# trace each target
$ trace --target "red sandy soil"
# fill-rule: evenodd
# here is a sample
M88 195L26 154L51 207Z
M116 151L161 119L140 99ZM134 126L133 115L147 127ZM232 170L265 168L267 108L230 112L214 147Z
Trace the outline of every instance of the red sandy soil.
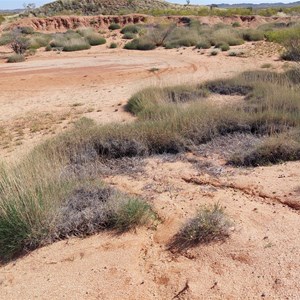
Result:
M276 166L251 169L235 169L225 165L222 159L216 155L205 157L190 153L173 160L165 156L147 159L145 169L139 173L105 177L105 181L126 192L144 197L152 203L163 221L155 228L141 228L120 236L103 233L84 239L70 239L39 249L0 268L0 299L198 299L300 299L300 255L299 212L286 205L293 201L300 201L300 162L294 162ZM132 121L133 117L124 111L124 106L131 95L142 88L151 85L177 84L184 82L202 82L206 80L233 76L242 71L258 69L265 63L270 63L275 70L281 71L284 65L272 53L245 57L230 57L223 53L213 57L191 49L169 50L160 49L149 52L111 50L101 46L84 52L59 54L40 52L23 63L10 65L0 62L0 104L1 108L0 123L14 131L16 126L25 126L20 145L12 143L0 150L3 158L8 161L14 161L23 156L35 145L44 139L71 126L71 122L80 116L91 117L99 123ZM212 204L217 202L224 206L234 225L230 238L226 242L196 247L180 254L170 252L165 246L182 224L203 204ZM39 115L41 124L47 114L53 116L46 124L52 131L44 129L36 131L28 128L31 119ZM198 168L186 159L209 163L218 170L218 174L212 174L205 168ZM247 44L241 47L250 53L255 52L255 45ZM211 99L216 102L231 101L230 97L220 99L216 97ZM157 72L150 72L150 68L159 68Z

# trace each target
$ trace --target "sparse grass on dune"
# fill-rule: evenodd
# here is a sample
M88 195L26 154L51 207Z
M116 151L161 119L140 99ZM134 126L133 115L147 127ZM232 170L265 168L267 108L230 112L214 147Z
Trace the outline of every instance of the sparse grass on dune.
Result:
M62 163L64 159L58 157L54 160L52 156L50 161L42 152L34 152L31 156L15 167L1 166L0 171L0 260L4 261L10 259L16 255L25 253L58 240L74 236L79 236L83 237L104 230L114 230L121 232L146 223L157 218L152 210L150 205L139 199L128 196L105 186L101 182L97 182L92 178L81 176L80 178L74 174L66 171Z
M280 163L286 161L293 161L300 160L300 134L299 130L279 134L272 136L267 139L260 145L243 153L237 153L232 156L228 163L233 165L240 166L257 166Z
M177 153L201 143L205 143L216 136L229 134L235 132L244 132L268 135L283 133L300 126L299 87L293 84L289 76L293 73L281 74L259 71L261 72L247 72L233 79L213 81L202 85L159 88L148 88L134 95L128 102L127 109L137 116L137 121L130 124L110 124L102 126L81 126L73 131L41 146L46 153L50 151L54 153L60 152L69 157L73 158L84 149L93 149L100 157L113 158L143 156L167 152L172 153ZM213 106L206 99L209 92L229 95L245 95L245 101L239 105Z
M77 122L73 129L47 141L34 149L28 158L15 167L2 167L0 177L0 258L9 258L16 254L71 235L85 236L103 229L114 229L121 231L146 222L152 218L153 214L149 205L142 201L105 189L101 183L94 184L95 178L81 173L68 171L72 165L76 169L85 164L94 163L98 160L112 160L139 156L144 157L156 154L182 152L209 141L218 136L234 133L262 134L271 137L246 153L236 153L230 162L237 165L259 165L299 159L300 147L299 133L300 123L300 103L299 82L295 77L299 73L290 71L283 74L263 71L243 73L235 78L204 83L200 85L186 85L158 88L148 88L134 95L128 102L127 110L136 115L137 121L126 124L98 125L86 118ZM208 93L245 96L245 100L240 104L217 106L209 102ZM210 238L210 234L202 236L202 225L203 213L190 224L196 224L197 234L187 245L205 241ZM217 231L213 231L213 239L225 236L214 235ZM219 210L215 211L219 217Z

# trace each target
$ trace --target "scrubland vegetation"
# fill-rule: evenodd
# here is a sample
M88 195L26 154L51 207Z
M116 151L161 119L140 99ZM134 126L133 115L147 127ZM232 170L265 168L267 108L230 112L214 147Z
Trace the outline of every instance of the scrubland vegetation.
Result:
M30 27L22 27L9 32L4 32L0 38L0 45L9 45L16 54L23 56L23 60L19 59L14 55L8 59L8 62L15 62L24 61L26 56L28 56L36 50L45 46L46 51L57 50L69 52L72 51L77 51L89 49L93 46L101 45L106 43L106 39L100 34L96 32L91 28L80 28L76 31L70 30L64 33L47 34L36 32Z
M275 15L280 12L282 12L291 15L295 14L299 14L300 10L300 6L296 7L286 8L266 8L256 9L251 7L247 8L227 8L225 9L214 6L210 7L206 6L197 6L199 7L191 6L184 6L186 7L177 8L159 9L161 8L151 9L144 9L137 11L140 13L156 16L168 16L172 15L181 16L218 16L222 17L225 16L227 17L239 15L246 16L254 15L267 16L271 16Z
M199 49L208 49L212 47L218 48L222 51L229 51L231 46L241 45L245 42L252 42L264 40L281 44L288 48L291 42L300 39L299 23L272 23L261 26L255 29L240 28L233 23L232 25L218 24L213 26L209 26L201 23L190 18L186 18L186 24L183 26L177 26L174 24L159 24L148 26L136 25L132 25L123 28L121 32L124 33L124 39L133 39L125 45L125 49L134 50L152 50L158 47L164 47L168 49L183 47L195 47ZM282 57L288 59L288 54Z
M118 170L118 164L125 158L143 158L164 153L175 154L192 150L220 136L229 137L236 132L255 136L261 142L249 146L247 152L235 153L227 160L228 164L241 167L253 167L300 159L300 98L299 43L300 38L299 24L268 24L255 29L242 29L237 24L208 26L187 18L185 26L178 26L174 24L130 25L121 28L114 23L109 30L120 30L124 38L132 41L125 43L125 49L150 50L161 47L168 49L183 47L195 47L199 49L211 49L209 53L215 55L248 41L266 40L282 44L286 50L282 57L296 62L293 68L283 73L264 71L245 72L230 79L217 80L195 85L185 85L147 88L133 95L127 103L126 110L137 117L133 123L99 125L85 118L74 124L74 128L41 144L17 165L0 165L0 260L6 260L52 242L74 236L84 237L104 230L109 230L119 233L140 225L151 224L159 219L149 203L142 199L124 194L107 186L99 180L104 171L102 166L114 166ZM0 39L0 45L10 45L15 54L7 59L9 63L23 61L30 51L44 47L48 50L76 51L107 43L102 35L89 28L80 28L63 33L49 34L36 33L30 28L24 27L12 32L5 32ZM172 239L168 249L182 250L199 244L228 238L231 223L221 206L203 207ZM209 100L212 94L242 96L243 100L239 103L218 105L212 104ZM110 43L110 48L118 48L118 43ZM235 52L227 54L234 56Z
M168 49L183 47L189 47L193 46L199 48L207 49L213 46L217 48L221 48L223 52L229 50L230 46L240 45L244 43L244 41L255 41L264 39L263 33L246 29L236 29L231 26L220 24L213 26L205 25L189 19L186 26L177 26L174 24L160 24L147 27L142 30L137 28L135 33L139 33L139 37L134 39L125 45L125 49L144 50L151 50L157 47L164 47Z
M246 72L231 79L214 81L196 85L186 85L158 88L150 87L132 96L127 105L127 111L137 116L137 121L127 124L97 125L88 119L83 119L75 124L74 129L49 140L36 148L29 156L16 166L2 166L0 177L0 254L2 260L69 236L85 236L103 230L123 231L139 225L151 222L157 218L150 205L142 200L122 194L105 186L97 179L102 172L102 166L111 162L116 166L121 159L168 153L173 154L190 150L219 136L229 136L233 133L248 133L261 138L261 143L249 147L248 152L236 153L227 161L231 164L241 166L255 166L300 159L300 112L299 73L294 69L282 74L263 71ZM204 209L175 236L171 246L179 250L199 243L222 239L228 236L229 222L218 205L211 209ZM213 93L224 95L242 95L244 100L241 104L217 106L209 103L209 96Z
M298 42L300 36L299 23L272 23L263 25L255 29L242 28L233 23L232 25L218 24L211 26L206 25L187 17L183 26L179 26L174 23L128 25L122 28L117 24L111 24L109 28L112 30L119 30L123 35L123 39L130 40L125 44L124 48L130 50L152 50L158 47L162 47L169 49L184 47L194 47L200 49L205 49L216 48L211 51L211 55L216 55L221 51L229 51L231 46L241 45L243 42L264 40L282 44L287 50L282 56L283 59L290 60L295 60L294 53L291 48L299 48ZM55 50L66 51L77 51L89 49L92 46L101 45L106 43L106 39L92 28L87 27L79 28L75 31L71 29L64 33L46 34L34 32L32 28L28 27L22 27L10 32L4 32L0 38L0 45L12 45L16 42L24 48L22 52L14 50L16 54L25 55L27 50L45 47L47 51ZM235 55L231 51L228 55Z
M0 16L0 25L5 21L5 17L1 15Z

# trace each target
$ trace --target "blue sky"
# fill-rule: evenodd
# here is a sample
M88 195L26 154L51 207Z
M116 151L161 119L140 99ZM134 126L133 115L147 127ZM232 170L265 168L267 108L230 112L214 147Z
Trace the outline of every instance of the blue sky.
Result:
M24 3L34 3L38 6L51 2L51 0L32 0L28 1L20 0L0 0L0 9L9 9L22 8ZM273 2L286 2L284 3L296 1L297 0L244 0L191 0L191 4L203 4L217 3L215 4L222 3L238 3L245 2L250 3ZM170 0L169 2L177 3L181 4L185 4L187 2L184 0Z

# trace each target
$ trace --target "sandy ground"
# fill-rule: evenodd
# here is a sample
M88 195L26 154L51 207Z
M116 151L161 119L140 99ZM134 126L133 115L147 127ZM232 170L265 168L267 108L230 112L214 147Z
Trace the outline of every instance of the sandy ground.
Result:
M165 156L147 159L143 171L132 174L105 177L105 181L129 193L143 196L151 202L164 221L155 228L141 228L121 236L104 233L85 239L69 239L35 251L0 268L0 299L300 299L300 229L299 212L282 203L289 201L300 201L300 162L288 163L277 166L251 169L234 169L225 165L217 156L203 158L190 153L175 159ZM191 49L167 50L160 49L149 52L141 52L107 49L103 45L84 52L61 54L40 52L23 63L11 65L0 63L0 104L1 108L0 127L9 128L12 136L0 151L5 160L10 161L22 156L40 141L69 127L77 119L82 116L90 117L100 123L111 122L127 122L133 118L124 111L124 104L134 92L149 85L177 84L184 82L202 82L209 79L229 77L246 70L259 69L263 63L271 63L274 69L281 70L284 64L271 55L250 56L245 58L229 57L223 53L213 57ZM173 254L165 248L168 242L182 224L193 215L199 206L218 202L224 206L234 224L232 235L226 242L197 247L180 254ZM196 160L209 162L218 172L214 175L203 164L197 165ZM253 44L246 44L246 50L253 51ZM154 72L148 71L152 68L160 69ZM199 183L194 185L189 179ZM215 98L216 102L225 100Z

